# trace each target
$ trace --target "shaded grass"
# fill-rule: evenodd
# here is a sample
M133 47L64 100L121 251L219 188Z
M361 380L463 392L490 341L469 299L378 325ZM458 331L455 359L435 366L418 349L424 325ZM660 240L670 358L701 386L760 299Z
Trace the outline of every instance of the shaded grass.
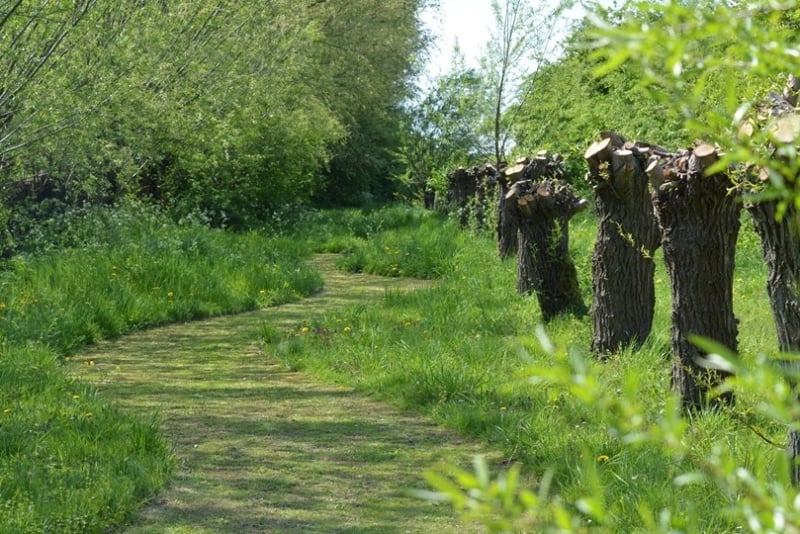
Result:
M299 337L333 335L312 331L315 319L342 304L361 305L409 283L398 279L387 280L361 275L344 275L333 268L333 257L315 257L314 264L326 273L326 289L320 294L293 304L251 313L149 330L99 345L81 355L81 360L95 362L94 366L78 365L75 372L97 384L101 394L141 414L159 410L162 431L174 440L179 466L172 484L127 531L132 534L174 532L211 533L318 533L475 532L479 529L459 524L445 504L421 501L408 494L409 489L423 487L420 466L447 460L468 463L470 457L485 448L424 421L364 397L349 388L322 383L266 359L256 344L262 332L290 329Z

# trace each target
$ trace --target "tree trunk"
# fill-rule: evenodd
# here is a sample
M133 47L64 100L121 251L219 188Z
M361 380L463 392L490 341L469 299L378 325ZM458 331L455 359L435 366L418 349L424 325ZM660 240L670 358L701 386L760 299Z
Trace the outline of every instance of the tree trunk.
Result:
M749 204L747 208L755 223L756 230L761 240L764 258L768 268L767 290L775 323L780 351L785 352L800 352L800 215L793 205L789 207L780 221L776 219L777 200ZM793 485L800 485L800 466L797 461L800 451L800 430L789 430L786 453L791 463L790 474ZM784 361L784 366L791 382L795 387L800 365L798 361Z
M529 161L526 157L517 161L514 166L503 168L499 175L498 181L500 185L499 190L497 213L497 226L496 235L498 243L498 255L502 260L517 254L518 250L518 218L515 214L516 207L513 200L507 199L507 195L509 191L509 184L513 184L522 179L525 167Z
M674 155L665 167L650 173L657 178L653 201L661 233L665 261L671 284L672 296L672 318L671 341L673 355L672 374L672 389L681 396L683 408L690 411L733 401L733 394L727 393L713 399L707 398L709 391L724 380L725 372L703 368L696 360L704 355L689 339L693 335L713 339L736 352L738 328L733 311L733 279L735 248L740 224L739 217L741 206L736 195L728 192L732 183L726 174L705 175L705 170L718 159L716 152L710 145L702 144L693 149Z
M471 204L475 196L477 185L474 175L464 167L460 167L449 175L448 201L458 212L459 220L461 227L466 227L469 221Z
M778 220L778 200L763 200L755 203L748 203L746 207L752 218L761 241L763 254L768 269L767 290L777 334L779 349L783 352L800 352L800 212L790 201L783 216ZM778 117L770 134L775 143L798 145L797 127L793 127L797 120L796 109L800 87L800 78L790 74L782 95L770 94L761 107L767 116ZM794 486L800 485L800 465L797 460L800 455L800 429L789 427L786 452L790 465L790 479ZM800 374L800 361L788 360L783 362L789 381L793 388L797 388L797 378ZM744 184L759 192L769 181L768 175L762 169L757 180ZM751 121L746 121L740 129L740 136L752 136L756 125Z
M536 183L529 180L515 182L506 197L514 207L513 212L518 224L518 293L523 294L536 293L544 322L563 312L585 313L586 309L580 291L575 267L569 255L569 219L576 213L585 208L586 201L575 196L568 185L547 181Z
M496 232L496 236L498 244L498 256L502 259L507 259L517 254L518 237L517 236L517 219L512 211L514 208L513 203L506 200L506 195L509 190L507 181L503 178L498 184L497 223Z
M585 154L589 169L586 180L593 186L596 207L599 218L599 228L592 259L592 277L593 299L591 308L593 321L592 351L601 356L614 352L626 346L640 347L650 333L655 305L654 270L653 253L660 244L660 234L657 226L645 171L649 147L629 143L622 146L613 144L618 137L610 134L591 146Z

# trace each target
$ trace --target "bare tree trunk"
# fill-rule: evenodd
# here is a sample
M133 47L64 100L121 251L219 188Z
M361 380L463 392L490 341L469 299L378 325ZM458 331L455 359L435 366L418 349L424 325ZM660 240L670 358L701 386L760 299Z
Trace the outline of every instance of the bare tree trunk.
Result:
M497 219L496 236L498 244L498 256L502 259L507 259L517 254L518 246L517 229L517 219L514 215L513 210L513 203L506 200L506 196L509 190L507 181L504 178L498 181Z
M471 203L474 199L477 188L477 183L472 173L463 167L459 167L449 175L448 199L448 203L458 210L459 222L462 227L466 227L470 219Z
M654 268L653 254L660 243L660 236L654 213L645 170L650 149L644 145L625 144L621 138L610 132L604 139L592 145L585 154L590 169L586 179L594 188L596 210L599 216L599 228L592 259L592 276L593 298L592 306L593 328L592 351L601 356L614 352L625 346L640 346L650 333L655 305Z
M585 313L586 310L579 287L576 270L569 254L569 219L586 206L587 201L577 198L568 185L547 181L537 183L526 180L514 183L506 197L514 207L514 214L518 224L518 293L523 294L535 293L538 299L543 318L546 322L562 312Z
M777 202L773 200L749 204L747 208L755 223L756 230L761 240L764 257L768 268L767 290L775 323L780 351L785 352L800 352L800 213L791 205L779 221L776 217ZM800 466L797 459L800 454L800 430L790 429L787 442L787 455L791 463L790 472L792 483L797 486L800 482ZM795 385L799 370L797 361L785 361L784 365L791 382Z
M800 213L795 205L789 203L783 216L778 219L778 200L764 200L746 205L761 241L764 259L768 268L767 290L781 352L800 352ZM782 95L772 94L762 105L762 110L768 111L768 116L777 117L772 136L774 142L797 146L798 138L796 129L790 126L796 118L796 109L800 87L800 78L790 74ZM793 426L788 430L786 454L790 464L790 478L794 486L800 485L800 428ZM788 360L783 362L790 385L796 389L800 370L800 362ZM770 178L762 170L757 179L743 185L760 191ZM739 135L751 136L754 132L754 123L747 121L740 130Z
M741 206L736 194L730 193L731 181L726 174L705 175L705 171L718 157L714 147L702 144L690 150L675 155L664 168L652 172L656 189L653 198L657 219L661 230L663 251L672 290L672 319L671 340L673 356L672 373L672 389L681 396L683 408L692 411L733 401L733 394L727 393L713 399L707 398L709 392L723 381L727 373L708 369L698 364L698 359L704 355L690 340L690 336L700 336L717 341L733 351L737 350L738 326L733 311L733 279L735 248L740 224L739 217Z

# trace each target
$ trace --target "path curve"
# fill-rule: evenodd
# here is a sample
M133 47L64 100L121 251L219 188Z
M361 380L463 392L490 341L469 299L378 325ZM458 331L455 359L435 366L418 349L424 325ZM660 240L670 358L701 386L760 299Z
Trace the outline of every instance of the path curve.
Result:
M253 312L151 329L97 345L72 360L94 364L73 366L77 375L96 384L99 393L140 414L159 413L164 434L173 441L179 465L171 485L146 508L137 522L125 531L130 534L381 533L464 533L473 531L454 518L448 505L422 501L406 494L409 488L425 488L420 471L442 459L466 464L482 447L424 420L399 411L346 388L320 382L268 359L258 344L266 323L272 328L292 328L332 308L368 298L377 298L388 289L407 289L423 286L423 282L342 273L334 267L334 255L317 255L313 260L325 279L325 290L299 302Z

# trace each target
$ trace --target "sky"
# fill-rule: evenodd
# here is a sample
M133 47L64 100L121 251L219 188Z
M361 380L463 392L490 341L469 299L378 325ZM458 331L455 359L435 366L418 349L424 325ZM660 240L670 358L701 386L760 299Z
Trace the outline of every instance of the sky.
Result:
M491 8L491 0L439 0L439 10L427 10L423 12L422 17L427 26L433 30L437 38L430 51L430 60L426 76L430 78L447 73L450 69L450 62L454 45L457 41L469 67L478 67L478 62L490 34L494 19ZM611 5L614 0L600 0L601 5ZM578 16L582 11L577 7L572 10L573 16Z
M491 0L440 0L440 8L437 13L429 9L422 15L426 23L437 35L437 41L431 49L431 58L428 74L432 76L443 74L448 71L454 45L457 41L463 52L468 65L476 67L482 50L486 42L493 17L491 9Z

